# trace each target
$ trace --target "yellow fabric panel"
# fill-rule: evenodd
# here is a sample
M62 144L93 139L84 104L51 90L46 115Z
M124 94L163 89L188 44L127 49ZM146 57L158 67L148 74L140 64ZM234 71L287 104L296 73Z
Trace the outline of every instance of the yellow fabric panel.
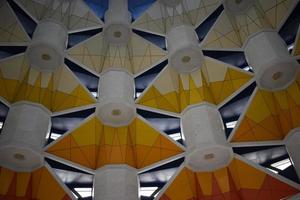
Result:
M12 182L15 175L16 174L12 171L8 169L4 168L0 168L1 172L0 170L0 193L1 195L5 195L7 193L10 186Z
M148 146L152 146L158 137L159 135L157 131L141 120L140 119L136 119L134 124L132 124L136 126L136 129L137 131L135 137L136 144Z
M225 193L230 191L229 178L228 173L228 169L226 168L228 167L217 170L213 172L215 178L222 193Z
M31 177L31 173L17 173L17 179L16 192L16 196L20 197L25 196L26 193L29 186L30 181Z
M178 107L174 107L175 102L170 103L165 97L166 96L176 96L176 92L171 92L164 95L161 94L155 87L151 86L150 87L147 91L138 101L138 103L142 105L165 110L173 112L179 112L179 108ZM177 96L176 99L173 101L177 101Z
M238 189L260 189L265 179L266 175L264 172L254 168L251 166L240 160L236 159L235 159L230 163L229 168L229 170L233 178L233 180L235 184Z
M210 172L198 172L200 173L196 173L196 176L202 192L205 195L210 196L212 193L212 182L213 174Z
M195 199L197 198L195 190L196 183L194 173L188 169L187 168L183 168L182 170L168 188L165 193L170 199L175 200L182 200Z
M49 170L45 168L45 167L40 169L41 171L39 184L38 185L37 184L38 190L36 198L38 199L47 200L51 200L55 199L59 200L63 198L66 194L64 191L57 182L48 171ZM49 194L49 191L51 191L51 194ZM32 175L35 176L35 174Z
M269 102L271 103L275 101L274 100L272 97L265 99L263 93L267 93L268 92L261 91L259 90L256 94L252 101L251 105L249 107L246 115L252 120L256 122L257 123L259 123L266 118L272 114L269 108Z
M160 76L138 101L139 104L146 106L169 111L179 113L183 111L187 106L197 104L205 101L214 104L218 104L222 102L250 80L252 76L241 71L231 68L226 64L206 57L207 62L205 67L198 71L186 76L180 75L178 80L172 79L169 77L170 73L167 73L167 68ZM218 73L221 71L225 75L219 76L213 76L212 73ZM164 93L159 91L169 91ZM208 69L213 66L213 69ZM169 71L173 71L170 68Z
M289 132L291 130L300 126L300 90L299 83L296 81L287 88L287 89L279 91L271 92L264 91L262 90L258 90L249 106L245 116L240 123L239 127L238 127L234 136L233 141L239 142L244 141L252 141L275 140L279 140L284 138Z
M80 85L79 85L71 92L73 93L69 94L63 93L59 91L55 91L54 94L54 98L53 111L59 111L72 108L73 107L75 107L82 106L90 104L95 103L95 99L93 99L89 93Z
M96 118L92 118L92 119L88 121L81 126L77 129L76 129L72 132L72 136L76 143L80 146L85 146L89 145L98 144L99 141L96 141L96 134L98 130L95 129L96 125L94 124L98 123L98 119L97 121Z
M95 99L92 98L88 91L84 89L74 77L71 71L67 70L58 70L55 72L50 74L48 73L41 73L27 67L25 56L23 55L7 60L0 64L0 96L4 97L8 102L12 103L23 100L42 104L51 111L60 111L65 109L69 109L74 107L87 105L95 102ZM60 72L67 73L73 80L73 86L75 82L75 87L70 93L66 93L58 90L60 81L58 80L62 79ZM13 71L9 70L9 64L16 64L20 69ZM66 65L61 67L66 68Z
M47 150L47 152L87 167L95 169L107 164L126 164L138 168L144 167L160 161L183 152L181 149L169 139L162 135L160 133L143 121L137 118L128 126L120 127L116 128L104 125L95 117L93 117L82 124L68 135L62 138Z
M31 182L32 186L32 197L33 199L37 199L38 194L39 190L41 177L43 172L44 171L40 168L40 169L34 171L34 173L33 171L31 176L32 178Z

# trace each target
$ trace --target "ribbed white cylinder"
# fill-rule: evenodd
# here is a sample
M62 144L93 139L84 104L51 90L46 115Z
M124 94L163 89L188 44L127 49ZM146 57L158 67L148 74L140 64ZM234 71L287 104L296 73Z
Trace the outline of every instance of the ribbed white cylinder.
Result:
M53 21L49 20L40 21L35 30L31 43L27 49L26 54L29 59L30 65L40 71L47 72L53 72L63 64L65 55L65 51L67 43L68 34L67 30L63 25Z
M136 169L130 167L126 165L108 165L104 167L96 170L94 178L94 199L97 200L139 200L138 194L138 190L139 186L137 173Z
M51 122L50 119L50 112L45 108L40 105L27 102L19 102L12 105L9 110L2 132L0 136L0 165L15 171L20 171L29 172L34 170L42 166L43 162L42 149L46 141L46 136L49 131Z
M99 83L99 90L100 94L99 99L96 110L97 115L101 120L104 124L115 127L124 126L128 125L136 116L136 109L134 99L135 87L134 83L134 79L132 75L124 71L120 70L110 70L103 73L101 77Z
M215 106L208 103L202 103L202 104L193 106L188 108L183 113L181 122L187 148L185 161L187 166L194 171L198 172L201 171L211 171L227 166L232 159L233 155L232 148L228 144L226 140L224 129L222 121L220 114L218 110Z
M180 4L183 0L160 0L160 2L164 5L168 7L175 7Z
M169 62L170 66L177 70L178 72L183 73L187 73L191 72L200 68L204 59L202 51L198 44L198 37L193 27L185 25L181 25L172 28L167 35L167 45L169 56Z
M246 11L252 6L253 6L255 1L251 0L224 0L223 3L225 10L229 11L232 14L237 15L241 14L245 14Z
M284 141L285 141L286 148L292 161L293 161L294 166L298 176L300 179L300 158L299 154L300 140L300 128L296 128L298 129L293 129L286 137Z
M286 44L278 34L277 32L270 30L265 30L260 32L253 34L248 40L245 46L245 55L249 65L254 68L256 81L259 87L266 90L278 90L286 88L287 86L295 80L299 66L298 62L288 52Z
M128 4L127 0L110 0L109 3L109 7L105 14L104 36L107 41L114 44L126 44L128 41L130 37L131 33L131 14L128 10Z

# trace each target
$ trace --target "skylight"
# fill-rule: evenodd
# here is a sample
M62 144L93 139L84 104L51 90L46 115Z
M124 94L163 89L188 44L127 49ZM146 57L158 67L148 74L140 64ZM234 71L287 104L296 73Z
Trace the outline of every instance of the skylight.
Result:
M248 71L252 71L254 69L250 66L247 66L243 68L244 70Z
M98 93L96 92L91 92L91 93L96 99L98 97Z
M80 195L81 198L84 198L92 196L92 188L74 188L76 192Z
M58 139L61 135L56 133L54 133L52 132L50 136L50 138L54 140Z
M227 122L226 125L227 128L234 128L237 122L238 121L230 121L232 122Z
M290 166L292 165L290 159L288 158L283 160L282 160L275 163L271 164L271 166L276 168L280 170L284 170Z
M142 93L143 92L136 92L136 98L138 98Z
M288 51L291 52L293 50L294 46L294 44L292 44L288 46Z
M168 135L173 139L177 141L181 139L182 139L181 134L182 133L175 133Z
M151 197L153 194L158 188L159 187L141 187L139 192L140 194L140 196Z

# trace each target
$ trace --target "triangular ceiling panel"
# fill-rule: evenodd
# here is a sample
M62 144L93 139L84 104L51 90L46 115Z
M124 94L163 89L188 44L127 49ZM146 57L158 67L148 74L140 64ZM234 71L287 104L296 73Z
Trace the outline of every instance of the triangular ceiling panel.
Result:
M300 126L300 75L299 73L297 80L284 90L272 92L257 89L250 100L249 105L245 114L245 115L240 118L232 139L233 142L257 141L278 140L284 139L284 138L289 132L291 130Z
M137 101L140 104L146 106L169 111L179 113L183 111L187 106L192 105L206 101L214 104L218 104L222 102L249 81L252 77L251 73L246 72L214 59L206 57L204 63L200 70L195 71L190 74L178 74L172 67L168 66L165 70L161 72L159 76Z
M96 169L108 164L126 164L136 168L142 168L168 158L177 155L183 151L181 146L153 128L141 118L137 117L130 125L117 128L110 127L102 124L100 120L94 116L91 116L77 128L55 142L47 148L47 152L85 167Z
M278 200L296 194L299 190L269 175L264 172L253 167L239 159L235 158L229 165L230 166L211 172L193 172L189 169L182 166L181 170L162 194L159 200L205 200L209 199L214 200L255 200Z
M168 7L164 6L161 1L157 1L142 15L133 23L133 27L137 29L143 30L160 34L166 34L170 29L173 26L179 25L183 23L188 24L192 26L197 26L208 16L220 5L220 0L184 0L173 8Z
M111 45L104 41L103 34L104 33L100 33L95 36L75 46L69 50L68 55L74 60L78 61L83 64L91 70L97 73L100 73L110 68L123 68L131 73L135 74L140 73L148 69L159 62L163 58L166 56L166 52L160 48L151 43L134 33L131 34L131 39L127 45Z
M37 21L44 20L42 19L49 18L61 22L69 29L67 30L73 31L85 29L90 29L102 26L102 22L89 8L83 1L75 0L71 0L63 1L55 0L51 1L43 0L39 1L35 0L16 0L16 2L32 16Z
M54 200L52 199L61 200L69 200L71 199L65 191L59 184L57 181L49 171L48 167L43 167L30 173L20 172L15 172L5 168L0 168L0 199L12 200L14 199L23 200L27 199L48 200Z
M290 11L294 6L296 1L294 0L270 1L260 0L255 2L253 6L246 11L245 14L236 15L230 14L230 12L225 10L215 24L212 29L208 34L206 38L203 43L203 47L206 49L223 49L241 48L249 36L254 33L262 29L267 28L271 28L276 29L280 27L286 18Z
M15 43L13 44L20 43L29 42L30 40L29 36L26 33L22 26L19 22L16 16L6 1L1 1L0 4L0 31L0 44L3 43Z
M42 104L52 112L59 111L76 107L87 105L95 102L95 100L84 86L83 87L70 70L64 65L52 73L39 72L33 68L30 67L25 55L23 54L0 61L0 93L8 102L12 103L23 100Z

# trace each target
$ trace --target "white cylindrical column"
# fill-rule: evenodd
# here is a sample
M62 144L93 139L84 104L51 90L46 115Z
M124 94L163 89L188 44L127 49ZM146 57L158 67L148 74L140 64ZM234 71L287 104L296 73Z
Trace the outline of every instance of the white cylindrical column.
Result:
M40 21L35 30L31 43L28 47L26 53L29 60L30 65L40 71L47 72L53 72L63 64L65 55L65 51L67 43L68 33L66 27L60 23L49 20Z
M255 1L253 0L224 0L223 3L225 10L230 11L228 12L234 15L236 15L245 14L248 9L252 6L253 6Z
M198 44L198 37L193 27L185 25L181 25L172 28L167 35L167 45L169 56L169 65L180 73L188 73L196 70L200 68L204 59L202 51Z
M107 41L114 44L126 44L128 41L130 37L131 33L131 14L128 10L128 4L127 0L109 0L109 7L105 14L104 36L106 40Z
M180 4L183 0L160 0L160 2L164 5L168 7L175 7Z
M284 89L291 83L295 80L299 66L298 62L288 53L287 47L283 39L279 36L277 32L270 30L265 30L254 34L250 36L245 46L245 54L247 61L250 66L254 68L256 81L259 87L266 90L277 90Z
M186 166L196 172L205 171L213 171L220 168L227 166L233 158L233 153L232 149L228 144L226 140L223 123L220 114L218 110L214 105L207 103L202 103L202 104L193 106L186 109L183 113L181 122L187 148L185 162L186 162Z
M97 170L96 170L94 178L94 199L97 200L139 200L138 191L139 186L137 173L136 169L133 168L126 165L108 165Z
M133 76L127 72L122 70L110 70L103 73L100 78L99 85L99 89L100 95L96 110L97 115L101 120L104 124L115 127L124 126L128 125L135 118L136 114L136 109L134 99L135 88Z
M296 128L296 129L291 130L289 134L286 137L284 141L285 141L286 148L288 152L290 157L293 162L296 172L298 176L299 179L300 177L300 158L299 154L300 140L300 128Z
M0 166L8 168L15 171L30 172L42 166L43 162L42 149L46 141L46 137L50 129L51 120L50 119L50 113L47 109L40 105L27 102L19 102L12 105L9 110L2 132L0 136Z

